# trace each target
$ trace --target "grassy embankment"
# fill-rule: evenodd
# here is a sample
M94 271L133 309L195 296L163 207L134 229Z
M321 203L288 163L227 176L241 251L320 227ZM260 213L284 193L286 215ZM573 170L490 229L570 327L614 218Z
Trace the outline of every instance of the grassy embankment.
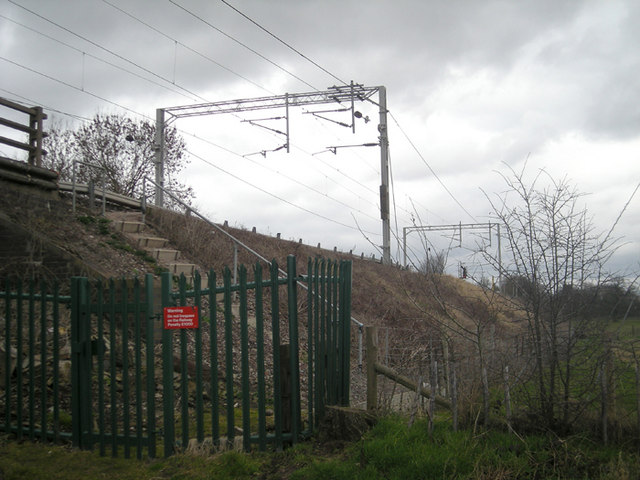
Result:
M438 424L431 437L426 421L418 421L411 428L403 418L385 418L360 441L348 444L321 444L306 442L281 452L247 454L235 452L229 452L209 457L181 454L165 459L143 461L99 457L96 453L76 451L64 447L2 440L0 444L0 478L11 480L40 478L73 480L89 478L132 479L246 479L254 478L275 479L367 479L476 479L553 478L628 479L640 477L640 457L636 451L614 446L604 447L584 437L561 439L553 435L540 435L521 437L511 433L494 431L475 434L469 431L452 432L448 424Z

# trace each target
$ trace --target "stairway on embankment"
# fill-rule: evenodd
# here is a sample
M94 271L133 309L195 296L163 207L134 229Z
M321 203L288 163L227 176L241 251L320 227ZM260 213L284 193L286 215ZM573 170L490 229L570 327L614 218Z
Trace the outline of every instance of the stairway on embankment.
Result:
M126 238L134 248L144 251L157 262L160 267L166 268L175 277L185 276L188 282L192 284L197 266L184 259L180 251L172 248L168 239L156 235L151 227L145 223L144 215L139 212L116 212L107 212L106 216L111 220L112 227ZM207 288L207 275L201 277L201 288Z

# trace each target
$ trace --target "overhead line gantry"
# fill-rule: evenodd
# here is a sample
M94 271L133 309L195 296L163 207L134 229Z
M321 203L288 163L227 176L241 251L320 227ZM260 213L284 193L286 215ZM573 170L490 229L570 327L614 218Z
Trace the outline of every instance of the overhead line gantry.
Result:
M353 82L349 85L331 87L327 90L302 93L286 93L281 95L243 99L160 108L156 110L156 131L155 148L156 180L155 205L163 206L164 168L165 147L164 142L164 132L165 126L180 118L237 113L281 108L285 109L286 130L282 132L286 137L285 147L289 153L289 109L293 107L328 104L348 105L351 115L351 128L355 134L355 120L361 116L355 109L355 102L370 102L379 107L379 122L378 127L381 164L380 211L382 221L383 251L382 259L385 264L391 264L390 247L389 179L389 145L388 141L386 88L382 86L367 87ZM377 102L372 98L378 93Z

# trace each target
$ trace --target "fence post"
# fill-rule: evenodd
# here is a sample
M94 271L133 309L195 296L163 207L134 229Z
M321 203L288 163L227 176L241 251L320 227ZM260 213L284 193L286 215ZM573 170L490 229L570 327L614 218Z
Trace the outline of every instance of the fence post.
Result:
M5 432L9 432L11 428L11 378L14 365L12 361L11 352L11 286L8 278L5 282L5 294L4 298L5 302L5 315L4 332L2 332L5 336L4 353L2 361L5 363L0 365L0 369L4 374L2 380L3 382L5 409L4 413L5 417ZM20 440L20 423L18 423L18 437ZM20 296L15 303L20 305ZM18 357L16 352L16 364ZM17 332L21 329L16 328ZM17 409L21 408L19 404ZM21 327L18 323L17 327ZM18 392L21 389L17 388ZM19 382L17 385L21 385Z
M173 373L174 373L173 362L172 330L163 329L162 335L163 375L163 399L164 435L164 456L168 457L173 454L175 438L174 415L174 396ZM172 278L170 272L163 272L161 278L161 308L164 313L164 307L170 306L170 298Z
M511 410L511 399L509 379L509 367L507 364L504 369L504 394L505 410L507 425L510 426L511 424L512 411Z
M283 447L283 440L282 435L283 431L282 422L282 407L281 388L280 367L281 363L280 354L279 302L278 279L279 271L277 262L273 260L270 266L271 303L273 355L273 382L274 404L274 422L276 450L281 451Z
M147 411L148 453L150 458L155 458L156 454L156 428L155 387L155 354L154 350L155 340L154 324L155 320L154 309L154 294L153 275L148 274L145 276L146 320L146 349L147 389Z
M289 337L290 343L289 348L291 376L291 380L290 384L291 392L292 440L293 444L297 443L301 427L300 398L300 380L299 357L298 345L297 288L296 257L290 254L287 259L288 310L289 320Z
M71 328L72 362L71 370L72 378L72 397L71 401L72 413L72 445L79 448L85 448L90 445L90 439L85 439L85 434L91 435L91 424L90 371L91 363L90 340L90 329L86 318L87 288L87 278L73 277L71 285Z
M282 403L282 428L283 432L292 432L293 418L291 403L292 396L291 379L290 345L284 344L279 346L280 360L280 396Z
M29 152L28 161L29 165L34 165L38 167L42 167L42 160L43 152L42 145L44 136L43 133L43 120L47 118L47 115L43 113L43 108L39 106L37 107L33 107L32 112L30 115L30 123L29 144L31 148Z
M373 326L366 326L365 329L366 365L367 381L367 410L377 410L377 375L375 367L375 364L377 360L377 327Z
M352 279L351 268L352 265L350 261L342 261L340 271L340 288L341 292L340 299L340 329L342 338L341 345L341 357L340 361L341 379L341 397L339 400L340 405L345 406L349 406L350 402L350 362L351 354L350 350L351 340L351 277Z

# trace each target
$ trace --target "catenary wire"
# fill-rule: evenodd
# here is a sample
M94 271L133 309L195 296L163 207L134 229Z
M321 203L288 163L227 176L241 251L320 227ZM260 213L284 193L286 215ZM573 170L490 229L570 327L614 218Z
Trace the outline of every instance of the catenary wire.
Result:
M149 116L142 114L120 104L111 101L83 88L80 88L51 76L12 61L3 57L0 57L1 59L20 67L70 88L86 93L93 97L140 116L148 120L152 120ZM367 216L371 217L371 216L359 210L348 205L341 201L319 191L301 182L279 172L275 172L275 173L284 177L291 181L300 185L316 193L332 200L342 205L352 209ZM81 51L74 47L63 42L59 41L54 38L44 35L46 37L77 51ZM210 142L211 144L220 148L220 146ZM152 82L155 84L162 87L165 87L154 82ZM130 73L137 76L135 73L127 71ZM116 67L118 67L107 62L106 63Z
M182 92L179 92L172 88L161 84L117 65L90 54L88 54L81 50L69 44L37 31L27 26L13 20L9 18L1 16L29 30L39 34L51 40L83 54L85 54L95 59L113 67L119 69L162 88L164 88L179 94L184 95ZM62 29L94 45L103 50L115 55L113 52L92 41L88 40L83 37L56 23L36 13L26 9L26 10L44 20L49 22ZM157 32L162 34L162 33L154 27L136 18L139 22L143 24ZM110 4L107 0L102 0L106 3L112 6L123 13L133 18L135 18L123 10ZM66 85L67 86L78 89L78 88L60 81L52 77L47 77L52 80L57 81ZM264 88L248 79L239 75L240 77L265 90ZM349 178L357 183L358 182L342 172L338 171L347 178ZM126 111L126 107L116 104L105 99L108 102L120 107L124 108ZM103 99L100 97L95 94L88 92L92 96L99 99ZM203 57L208 60L214 62L215 64L221 66L219 64L208 57ZM164 34L163 35L172 40L178 41ZM185 47L195 52L196 51L185 45ZM44 76L47 76L39 72L34 71L34 72ZM129 61L140 68L143 68L134 63ZM123 57L118 58L123 58L126 62L128 60ZM84 88L80 88L79 90L84 91ZM169 82L168 78L163 80ZM24 68L29 68L20 64ZM183 88L178 85L175 85L181 88ZM19 7L21 5L15 4ZM197 97L199 98L205 100L201 97ZM341 184L335 182L339 185Z
M20 26L21 27L55 42L98 61L136 77L159 87L173 92L183 96L193 101L194 97L190 96L171 87L160 83L125 68L121 66L86 52L76 47L37 30L12 19L0 14L0 17Z
M207 55L183 43L150 24L142 20L131 13L112 3L107 0L101 0L106 4L119 11L123 14L159 34L172 41L189 51L212 63L217 66L266 92L267 92L273 95L273 93L263 86L257 83L235 71L221 64Z
M173 0L169 0L169 2L195 18L206 25L238 44L274 66L280 70L286 73L314 90L318 91L318 89L295 74L265 56L234 37L228 34L193 12Z
M39 75L64 86L81 92L91 96L99 100L129 112L147 119L152 120L149 116L143 114L125 106L112 101L86 90L68 83L44 73L31 68L1 56L0 59L1 60L23 69L35 74Z
M123 61L136 67L145 72L170 84L174 85L194 97L206 102L208 100L201 96L191 91L186 88L172 82L171 80L164 77L109 49L79 34L28 8L20 4L13 0L6 0L16 6L47 22L84 41L94 46L99 49L108 53Z
M259 88L269 93L273 94L273 92L245 77L217 62L206 55L196 50L168 35L152 25L146 22L129 12L113 4L107 0L102 0L103 2L157 33L172 41L176 42L183 47L220 67ZM318 160L324 165L335 170L343 176L374 194L378 193L357 180L322 160ZM332 178L330 180L343 188L347 188ZM310 156L311 154L292 144L295 147ZM346 189L360 198L362 198L350 189ZM366 162L364 164L371 168ZM367 199L362 199L370 203ZM288 46L295 51L289 44Z
M296 204L270 192L230 172L214 164L205 158L186 149L187 153L196 158L243 183L268 195L284 203L317 217L338 225L355 230L359 230L355 227L338 221L318 213ZM75 89L120 108L152 121L151 118L141 113L104 98L96 95L86 90L80 90L79 88L55 78L19 64L0 56L0 59L4 60L12 64L23 68L34 73L41 75L50 80L55 81L67 87ZM228 149L217 146L237 156L241 155ZM376 234L373 232L365 232L371 234Z
M394 121L396 125L402 133L405 138L416 153L428 169L440 184L447 193L462 210L475 222L477 222L476 218L470 213L468 211L453 194L447 187L437 174L429 164L419 150L415 144L401 126L398 121L393 114L394 113L389 112L390 116Z
M335 224L349 229L361 231L358 228L336 220L323 215L296 204L270 192L258 186L253 184L213 163L201 156L187 150L187 153L216 169L232 177L237 180L258 190L265 194L293 207L317 217ZM376 232L365 232L371 234L376 235Z
M224 66L207 56L172 37L127 11L113 4L107 0L101 0L106 4L117 10L148 28L170 40L175 42L183 47L220 67L230 72L257 87L269 93L273 93L261 85L260 85L230 69ZM360 182L336 168L329 165L320 159L320 162L335 170L346 178L354 182L373 193L377 193ZM327 70L312 62L313 63L324 71L330 74ZM302 54L296 50L287 44L288 47L300 54ZM342 187L346 188L335 180L331 180ZM338 80L344 83L343 81L334 76ZM304 152L310 155L308 152Z
M244 13L235 7L225 0L221 0L223 3L259 28L278 41L312 64L339 82L345 85L348 85L348 83L338 77L317 63L289 44L254 20Z
M5 93L23 101L28 102L33 105L37 105L41 106L46 110L57 113L61 115L67 116L84 122L88 122L92 119L83 116L66 112L59 110L37 101L27 97L18 94L0 87L0 91L5 92Z
M277 35L273 33L256 21L225 0L221 0L221 2L252 23L266 33L293 51L336 80L346 85L347 83L308 57L291 45L283 40ZM390 113L391 116L398 127L402 132L404 136L445 190L463 210L468 215L475 220L475 219L460 203L450 191L420 153L413 142L399 124L396 118ZM396 237L397 235L397 208L395 198L395 189L393 201L394 209L394 215L396 219Z
M120 56L109 50L87 39L72 32L64 27L61 26L33 12L10 0L11 2L20 7L23 8L31 13L32 13L41 18L48 21L70 33L71 33L96 46L105 50L113 55L117 56L122 59L131 63L139 68L140 68L170 83L173 83L168 80L164 78L157 75L149 70L146 69L135 63L130 61L125 58ZM138 112L134 112L134 111L116 103L103 98L90 92L85 92L90 95L119 107L131 112L136 113ZM39 72L34 72L45 76L53 80L59 81L59 82L64 84L69 87L76 88L71 85L65 83L51 77L43 74ZM172 1L171 3L175 4L180 7L184 9L185 8L181 6ZM189 91L181 87L178 87L186 91ZM311 86L313 89L314 87L307 83L307 85ZM337 170L338 171L342 174L344 175L344 173ZM211 25L209 26L211 26L215 29L216 28ZM242 44L242 45L246 47L246 45ZM189 92L191 93L195 95L193 92ZM161 87L162 85L157 84ZM28 69L28 67L23 67ZM346 178L352 178L350 177L346 176L348 177ZM134 72L130 72L128 73L132 73ZM144 116L147 118L149 117ZM104 2L107 3L109 2ZM225 32L220 32L223 33ZM253 52L256 53L258 52ZM321 68L323 67L318 67Z

